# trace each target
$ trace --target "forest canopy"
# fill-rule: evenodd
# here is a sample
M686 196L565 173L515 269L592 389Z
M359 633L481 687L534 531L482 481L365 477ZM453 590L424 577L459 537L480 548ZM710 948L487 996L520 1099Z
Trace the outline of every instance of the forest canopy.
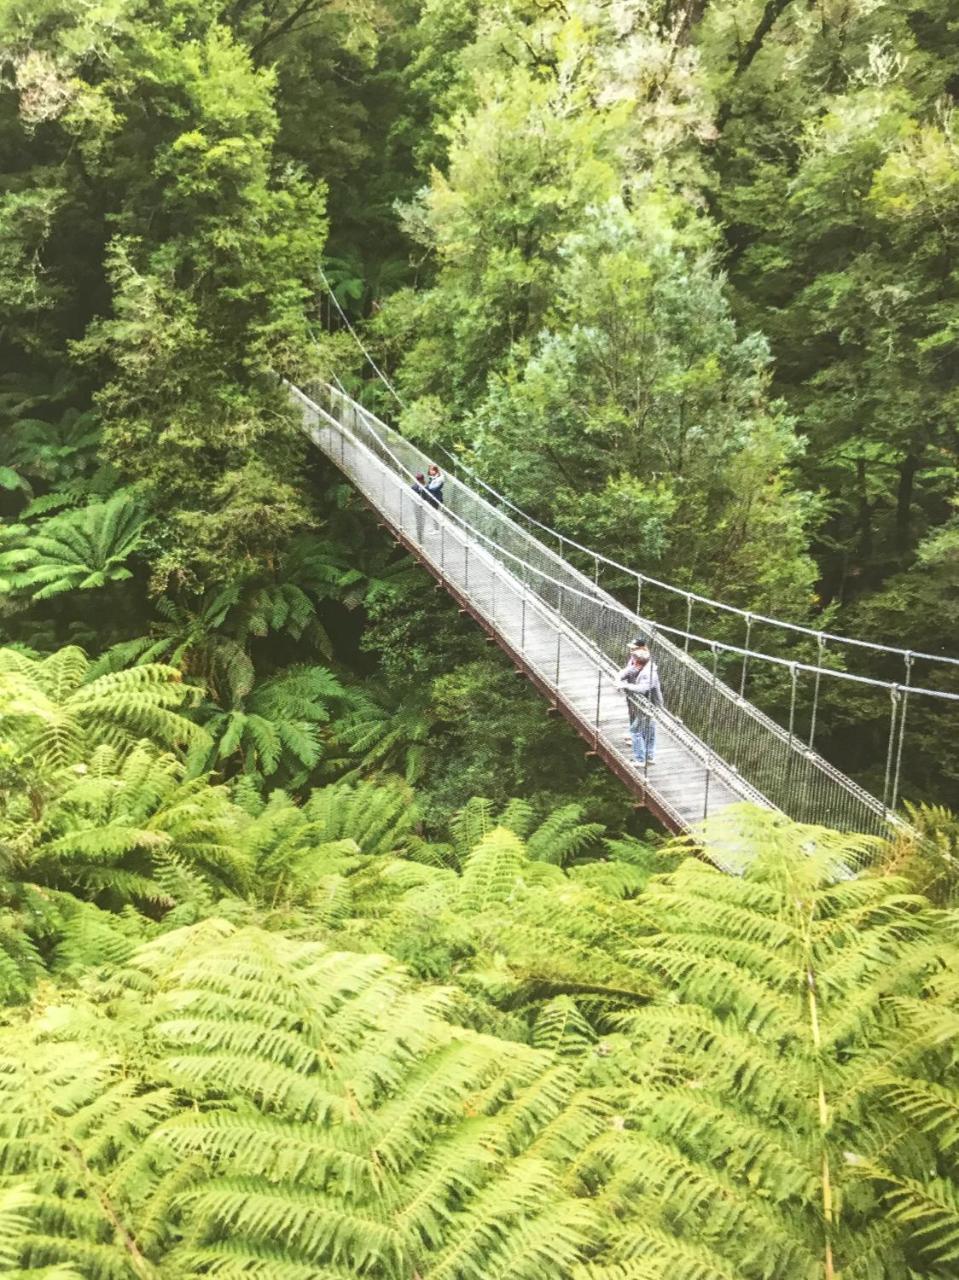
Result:
M188 0L0 0L0 1272L33 1280L335 1280L947 1280L959 1268L959 962L957 947L959 744L952 703L913 697L891 751L889 689L823 679L815 744L836 766L878 795L893 766L908 825L883 841L745 806L671 840L373 519L345 477L305 438L284 386L334 380L454 471L468 468L546 526L656 580L811 630L768 642L787 666L751 669L748 697L805 738L810 706L792 723L788 661L847 662L814 638L824 630L905 650L907 662L859 649L861 676L909 683L913 653L931 690L958 695L959 572L959 141L959 21L949 0ZM664 625L689 626L679 595L646 601ZM739 645L739 614L712 612L709 636Z

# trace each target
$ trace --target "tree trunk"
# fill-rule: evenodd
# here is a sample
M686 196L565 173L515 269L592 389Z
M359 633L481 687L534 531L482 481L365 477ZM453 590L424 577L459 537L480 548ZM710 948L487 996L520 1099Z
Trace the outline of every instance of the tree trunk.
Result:
M736 62L732 79L733 85L749 67L759 52L767 35L779 17L789 4L791 0L767 0L760 20L751 37L743 47ZM717 129L721 132L728 120L732 109L731 101L727 98L720 106L716 118Z
M859 550L861 567L865 568L871 560L873 551L873 544L871 520L872 510L868 497L866 462L862 456L856 459L857 486L859 495Z
M908 451L900 464L897 492L896 512L897 551L904 552L908 550L911 539L911 508L916 474L920 468L921 460L917 454Z

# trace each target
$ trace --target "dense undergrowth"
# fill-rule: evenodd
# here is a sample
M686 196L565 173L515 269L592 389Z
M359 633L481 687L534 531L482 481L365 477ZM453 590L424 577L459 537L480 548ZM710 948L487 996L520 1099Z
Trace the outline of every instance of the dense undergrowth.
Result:
M0 1272L37 1280L346 1280L947 1280L959 1266L959 1017L955 792L959 746L945 713L911 708L903 785L922 836L887 845L737 809L695 839L668 842L418 569L386 542L340 476L306 450L275 378L335 374L433 449L451 448L541 517L632 564L736 603L941 653L956 635L955 271L954 23L945 3L796 5L391 0L337 3L31 2L0 6ZM842 693L821 709L837 763L867 780L882 766L884 717ZM366 375L344 313L395 380L399 404ZM699 860L700 838L726 870Z
M402 781L329 784L295 799L282 789L263 794L248 773L228 786L188 765L202 730L183 714L191 695L176 669L159 663L93 677L76 648L39 661L10 649L0 652L2 897L0 979L8 1006L0 1070L1 1244L9 1275L74 1277L242 1275L501 1276L948 1276L957 1256L955 912L935 907L914 882L929 875L920 851L894 850L745 809L714 823L708 842L741 876L700 863L681 842L657 849L632 838L608 838L572 804L538 820L528 802L470 801L450 822L444 841L419 834L414 793Z

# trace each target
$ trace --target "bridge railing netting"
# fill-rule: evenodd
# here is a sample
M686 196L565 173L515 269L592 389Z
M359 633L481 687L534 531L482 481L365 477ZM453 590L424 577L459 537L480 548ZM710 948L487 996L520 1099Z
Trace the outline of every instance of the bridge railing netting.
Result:
M879 835L889 835L897 820L882 804L805 745L796 732L780 726L717 677L715 655L710 669L658 631L655 620L632 613L594 582L456 477L445 475L444 515L466 543L473 542L583 639L609 674L626 663L628 643L636 635L645 635L659 670L667 708L656 716L697 753L706 766L733 783L744 798L771 805L798 821L818 823L832 828ZM410 488L416 473L425 473L432 460L421 450L339 390L324 384L292 393L302 409L306 431L398 529L416 542L415 505L423 503Z

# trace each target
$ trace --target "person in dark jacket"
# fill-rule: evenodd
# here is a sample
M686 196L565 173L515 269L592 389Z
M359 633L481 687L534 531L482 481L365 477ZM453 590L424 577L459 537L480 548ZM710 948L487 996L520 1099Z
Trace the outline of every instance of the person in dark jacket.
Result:
M426 483L427 491L436 506L442 505L444 501L443 492L444 477L436 464L431 464L428 469L427 479Z
M648 646L642 637L635 637L629 646L630 657L626 666L618 675L617 686L626 692L629 711L629 730L632 743L634 764L644 767L655 762L656 722L651 712L653 708L660 708L664 706L663 694L656 664L652 660Z

